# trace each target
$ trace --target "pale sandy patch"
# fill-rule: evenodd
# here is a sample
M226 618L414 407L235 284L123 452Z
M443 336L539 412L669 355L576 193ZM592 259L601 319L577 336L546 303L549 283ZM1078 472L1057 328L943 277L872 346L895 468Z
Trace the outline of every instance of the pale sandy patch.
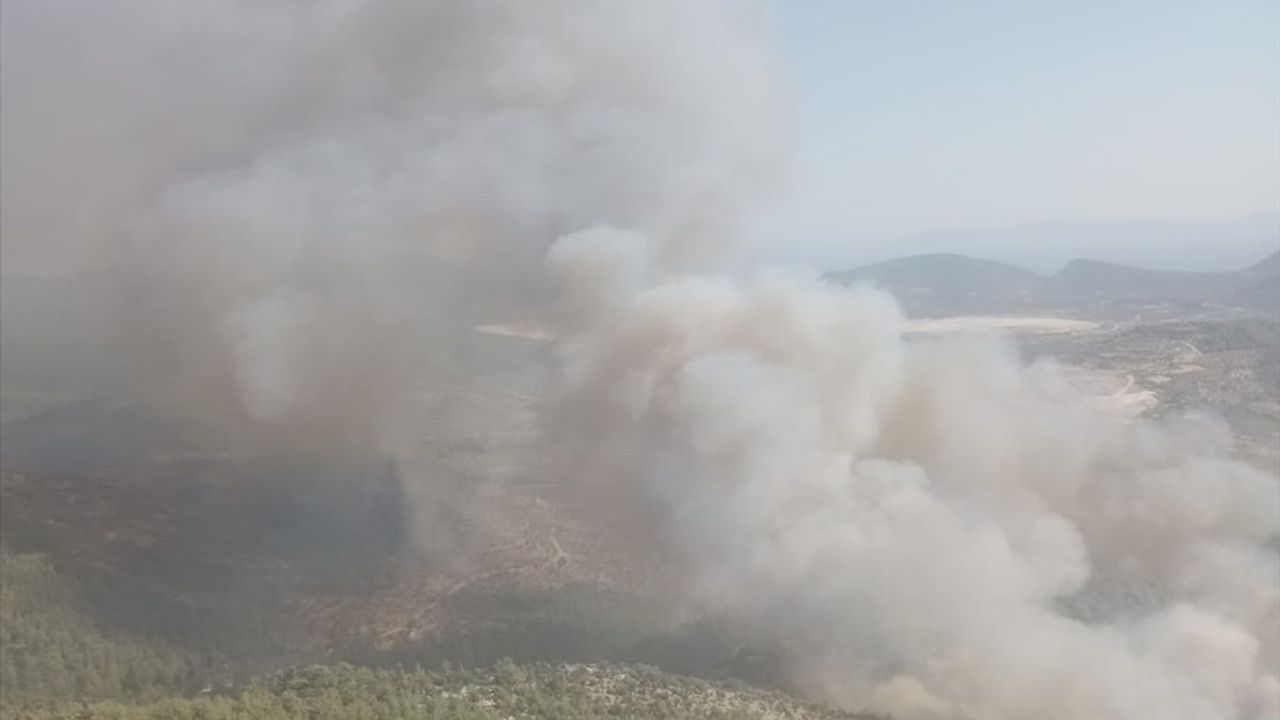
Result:
M959 316L957 317L913 320L908 322L907 331L913 333L938 333L1019 332L1037 334L1052 334L1090 332L1098 329L1099 324L1092 321L1065 318L1026 316Z
M1156 392L1138 385L1133 375L1109 371L1088 369L1076 367L1065 367L1064 372L1069 383L1087 396L1089 403L1094 406L1116 412L1129 417L1136 417L1155 407L1159 402Z
M511 321L507 322L483 324L476 327L477 332L491 335L541 341L550 341L553 337L549 330L534 321Z

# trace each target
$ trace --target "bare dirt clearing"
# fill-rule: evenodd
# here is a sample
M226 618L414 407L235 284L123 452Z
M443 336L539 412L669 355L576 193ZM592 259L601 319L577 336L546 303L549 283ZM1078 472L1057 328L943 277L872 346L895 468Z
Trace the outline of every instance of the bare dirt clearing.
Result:
M1043 334L1077 333L1096 331L1101 325L1094 321L1054 317L1018 316L983 316L975 315L912 320L908 324L907 333L937 333L941 334L994 332L998 331Z

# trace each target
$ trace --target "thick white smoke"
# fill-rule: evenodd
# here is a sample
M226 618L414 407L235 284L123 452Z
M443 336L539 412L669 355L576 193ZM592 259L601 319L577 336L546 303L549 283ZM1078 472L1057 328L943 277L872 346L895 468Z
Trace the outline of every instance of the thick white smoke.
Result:
M702 607L749 619L786 644L798 681L830 700L911 718L983 718L1221 720L1277 716L1280 711L1280 585L1276 553L1265 544L1280 532L1280 500L1275 479L1230 459L1221 428L1194 423L1166 428L1107 415L1073 393L1051 365L1023 367L1006 347L961 341L903 343L902 320L891 300L872 291L839 289L808 278L763 273L746 279L666 273L646 265L643 236L601 228L565 237L551 252L551 265L567 289L569 336L560 346L570 405L566 417L585 441L578 458L589 477L640 487L690 576L690 598Z

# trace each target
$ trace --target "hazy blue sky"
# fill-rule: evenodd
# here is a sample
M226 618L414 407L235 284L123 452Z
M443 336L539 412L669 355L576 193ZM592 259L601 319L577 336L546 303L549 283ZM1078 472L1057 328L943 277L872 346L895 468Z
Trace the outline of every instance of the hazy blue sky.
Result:
M796 257L821 259L881 253L872 249L886 237L923 230L1055 220L1079 221L1130 218L1223 219L1280 208L1280 4L1277 0L1117 1L956 0L949 2L846 0L783 0L780 15L797 150L790 196L767 225L766 234L791 237Z

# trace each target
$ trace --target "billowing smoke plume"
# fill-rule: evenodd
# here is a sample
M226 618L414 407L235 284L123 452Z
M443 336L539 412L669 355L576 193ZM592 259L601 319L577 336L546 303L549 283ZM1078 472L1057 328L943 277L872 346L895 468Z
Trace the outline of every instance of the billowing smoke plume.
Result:
M446 351L449 339L424 332L496 315L547 296L540 258L557 235L603 221L639 228L657 238L672 262L695 262L731 234L742 201L776 156L769 63L752 40L768 18L751 4L560 0L550 3L433 1L187 2L4 1L3 258L8 272L124 267L154 287L138 345L178 346L187 386L215 386L253 420L345 433L385 423L407 371Z
M1276 717L1280 710L1280 588L1276 553L1266 545L1280 530L1276 479L1224 458L1229 450L1220 428L1193 423L1167 427L1129 422L1093 409L1049 364L1023 368L1007 348L962 341L904 344L901 319L891 300L874 292L834 288L812 279L766 273L744 279L665 273L647 265L644 237L603 228L567 236L551 251L551 265L567 289L567 321L575 329L560 347L568 396L567 419L587 441L578 456L588 476L636 488L684 564L691 598L703 608L747 618L769 639L783 643L798 682L837 703L892 712L903 718L1184 719Z
M777 120L763 10L734 2L555 0L551 2L330 0L203 3L3 0L3 244L6 272L104 268L129 271L131 352L166 357L174 393L194 409L226 403L242 422L331 449L347 441L399 448L415 382L451 352L461 328L547 302L560 287L562 417L575 470L643 511L685 579L690 607L742 617L782 648L797 682L824 699L913 718L1229 719L1280 716L1280 600L1273 540L1280 524L1275 481L1230 460L1219 428L1128 423L1101 413L1070 392L1051 366L1022 367L1007 349L962 343L905 344L891 299L788 275L717 276L706 271L774 169ZM553 286L542 261L549 246Z

